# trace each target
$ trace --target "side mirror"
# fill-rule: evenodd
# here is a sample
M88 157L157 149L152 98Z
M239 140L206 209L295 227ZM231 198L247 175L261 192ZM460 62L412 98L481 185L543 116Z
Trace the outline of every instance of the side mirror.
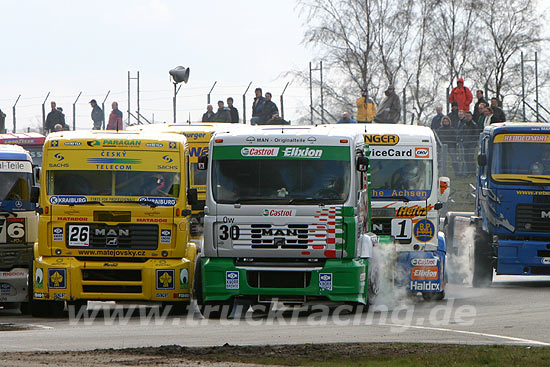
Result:
M192 206L196 205L198 202L198 193L197 189L193 188L189 188L187 191L187 196L188 204Z
M363 259L367 258L371 258L373 254L373 247L377 247L379 240L378 236L373 233L369 232L370 233L364 233L360 236L358 244L357 255L358 257Z
M33 169L33 174L34 184L37 185L39 184L41 175L41 167L39 166L34 166Z
M358 156L356 159L356 170L362 172L366 172L368 169L369 164L369 160L367 157L363 156Z
M483 154L479 154L477 158L477 162L479 166L485 166L487 163L487 158L486 154L485 154L481 153Z
M202 155L198 157L198 169L201 170L206 170L208 166L208 156L206 155Z
M438 197L440 202L444 203L448 201L450 190L450 179L447 177L440 177L439 180L439 184Z
M39 201L40 189L38 186L33 186L31 187L30 196L30 200L31 202L36 204Z

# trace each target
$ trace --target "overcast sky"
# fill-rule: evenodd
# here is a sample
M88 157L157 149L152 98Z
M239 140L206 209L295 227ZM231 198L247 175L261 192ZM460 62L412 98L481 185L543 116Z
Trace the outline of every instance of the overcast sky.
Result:
M206 96L215 80L217 84L212 94L212 103L233 95L237 107L242 110L242 96L249 82L253 82L247 98L253 99L253 87L260 86L274 94L276 101L289 78L283 78L280 74L293 69L305 69L314 55L300 44L303 33L302 22L295 8L295 0L260 1L254 0L215 0L201 1L155 0L80 1L68 0L1 0L0 45L2 50L0 62L0 107L8 116L6 126L12 130L12 106L20 93L21 98L17 105L17 128L39 125L41 118L41 105L47 94L51 92L46 109L49 110L49 101L54 100L63 107L67 122L72 125L72 105L81 90L82 94L77 104L77 128L91 128L89 99L94 98L101 103L110 89L106 110L110 111L110 103L115 99L124 113L127 109L127 75L130 70L133 77L140 70L141 113L150 119L172 121L172 100L173 88L167 71L181 64L192 69L189 83L182 86L178 96L178 120L185 121L191 112L192 120L199 120L206 108ZM296 116L295 110L307 108L309 91L302 86L290 84L285 96L285 111L288 119ZM131 112L136 111L137 83L132 80Z

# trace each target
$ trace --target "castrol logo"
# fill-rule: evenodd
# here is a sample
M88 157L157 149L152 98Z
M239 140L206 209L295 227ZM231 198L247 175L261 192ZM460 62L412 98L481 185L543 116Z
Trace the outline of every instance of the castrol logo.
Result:
M241 155L244 157L276 157L278 156L279 148L277 147L243 147L241 150Z
M263 214L264 216L275 217L280 217L295 216L295 210L291 209L265 209L263 210Z

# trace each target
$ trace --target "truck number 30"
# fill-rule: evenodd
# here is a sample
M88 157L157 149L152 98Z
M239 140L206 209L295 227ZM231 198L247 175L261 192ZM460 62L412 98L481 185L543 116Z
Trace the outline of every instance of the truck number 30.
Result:
M230 238L233 240L237 240L238 239L240 235L240 231L239 227L234 225L230 226L226 225L221 225L220 228L220 232L219 239L222 240L226 240Z

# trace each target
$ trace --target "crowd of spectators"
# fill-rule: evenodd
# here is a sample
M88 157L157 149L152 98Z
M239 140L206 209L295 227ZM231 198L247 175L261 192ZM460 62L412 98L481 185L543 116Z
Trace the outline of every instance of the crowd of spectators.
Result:
M457 86L453 88L449 96L449 101L452 110L445 116L441 105L435 107L436 115L432 118L430 127L437 135L442 144L446 145L449 153L455 175L457 176L470 177L475 174L475 156L480 133L485 126L495 123L507 121L499 100L495 97L491 98L488 104L481 89L476 91L476 101L471 112L470 107L473 101L473 95L469 88L464 85L464 80L460 77L457 81Z

